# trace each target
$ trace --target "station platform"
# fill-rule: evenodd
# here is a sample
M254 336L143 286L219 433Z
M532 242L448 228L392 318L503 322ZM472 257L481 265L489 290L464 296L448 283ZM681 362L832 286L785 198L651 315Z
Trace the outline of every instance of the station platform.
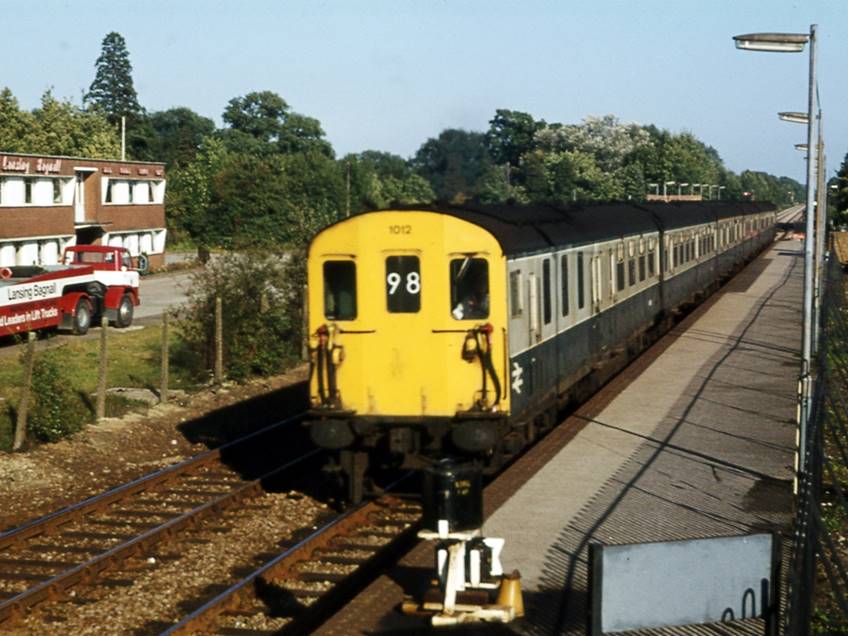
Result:
M499 492L497 480L487 494L484 535L506 538L502 559L505 570L521 570L526 617L508 626L461 630L465 633L583 634L587 633L587 546L592 542L614 544L709 537L775 530L788 538L791 525L797 376L799 371L804 249L799 241L778 241L671 331L549 436L560 441L552 450L527 452L514 466L534 475L515 492ZM430 631L396 612L412 569L432 564L432 546L419 545L393 574L375 582L345 612L325 623L318 634L405 634ZM760 634L757 620L730 625L650 630L650 634Z

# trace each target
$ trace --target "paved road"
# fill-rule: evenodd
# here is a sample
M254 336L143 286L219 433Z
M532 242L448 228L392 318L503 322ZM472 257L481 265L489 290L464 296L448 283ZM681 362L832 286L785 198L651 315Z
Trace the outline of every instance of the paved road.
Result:
M140 296L141 304L135 308L135 320L142 324L149 324L160 319L161 315L170 308L185 303L187 299L186 290L190 282L192 271L183 271L146 277L142 278L140 284Z

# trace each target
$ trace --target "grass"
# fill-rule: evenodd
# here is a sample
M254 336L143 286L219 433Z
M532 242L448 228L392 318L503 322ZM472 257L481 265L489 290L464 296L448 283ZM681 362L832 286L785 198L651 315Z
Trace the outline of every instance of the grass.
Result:
M109 329L107 341L107 387L122 387L145 388L158 392L160 380L161 332L157 327L148 327L129 331ZM99 371L99 337L91 338L68 338L59 344L40 342L35 355L50 357L62 369L62 374L86 409L93 414ZM9 450L12 443L16 410L20 397L23 378L23 366L19 356L8 356L0 368L0 450ZM189 391L196 390L199 386L197 379L191 372L174 363L181 344L173 328L170 335L171 362L169 388ZM106 405L106 414L110 417L120 416L131 410L138 410L146 404L117 395L108 395Z

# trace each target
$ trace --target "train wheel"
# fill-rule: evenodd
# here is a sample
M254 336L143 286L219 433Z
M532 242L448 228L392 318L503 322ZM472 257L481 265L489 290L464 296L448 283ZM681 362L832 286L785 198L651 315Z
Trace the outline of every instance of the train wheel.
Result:
M130 327L133 319L134 307L131 296L129 294L125 294L122 298L117 309L116 325L120 328Z
M92 306L89 300L85 298L80 298L76 305L72 325L72 332L77 335L83 335L87 333L91 325L93 311Z

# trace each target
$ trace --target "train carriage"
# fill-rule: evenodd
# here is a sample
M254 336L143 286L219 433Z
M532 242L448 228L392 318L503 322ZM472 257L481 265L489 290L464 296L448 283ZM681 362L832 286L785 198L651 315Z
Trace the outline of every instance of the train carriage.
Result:
M690 204L612 204L566 209L543 206L446 206L374 211L356 215L324 229L310 243L308 257L308 326L310 337L310 432L315 443L336 453L336 467L347 482L349 499L361 499L366 466L376 463L415 464L430 457L461 452L493 467L525 445L543 427L553 423L557 410L577 394L591 390L665 330L679 311L706 295L772 240L776 215L770 203L707 203Z

